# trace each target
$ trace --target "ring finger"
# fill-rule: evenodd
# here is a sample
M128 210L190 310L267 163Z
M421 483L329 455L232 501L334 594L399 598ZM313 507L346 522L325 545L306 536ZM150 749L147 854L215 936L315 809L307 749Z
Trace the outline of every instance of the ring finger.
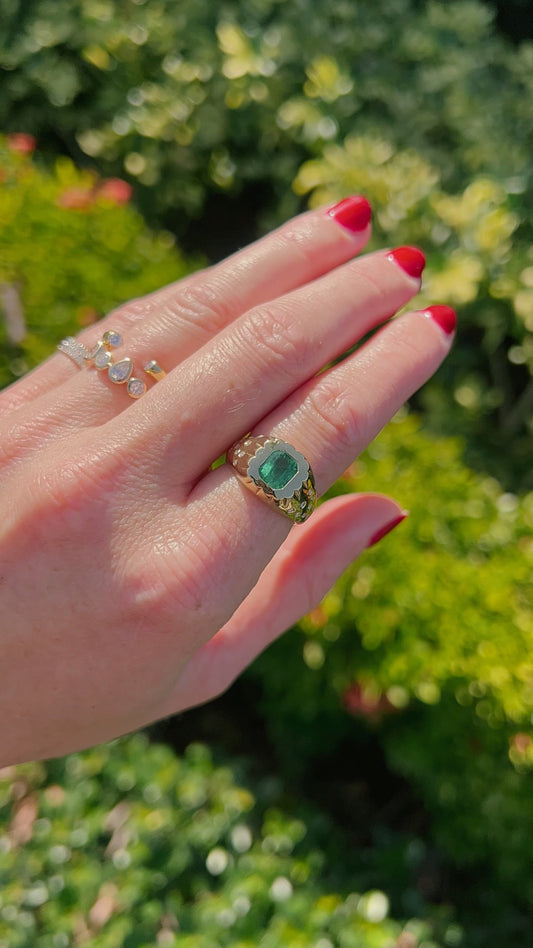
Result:
M418 292L424 260L422 253L414 248L399 248L394 251L369 254L267 305L255 308L231 325L180 367L135 414L135 432L125 431L121 419L114 419L105 427L110 443L119 443L122 437L130 450L143 459L159 440L165 446L156 462L162 471L169 470L174 490L178 482L186 494L190 487L231 443L251 429L264 415L286 400L298 388L409 301Z
M433 374L450 349L455 327L455 315L449 307L436 306L424 311L409 312L391 321L345 361L307 382L260 421L252 433L264 434L287 441L306 456L313 470L319 495L327 490L412 394ZM241 484L228 465L223 465L205 476L191 493L189 502L200 507L205 520L213 525L211 542L231 550L231 558L219 556L222 570L229 559L232 565L224 577L237 605L257 581L262 571L290 530L290 522L277 511L264 504ZM209 590L218 588L216 582L203 584L205 608L209 608Z

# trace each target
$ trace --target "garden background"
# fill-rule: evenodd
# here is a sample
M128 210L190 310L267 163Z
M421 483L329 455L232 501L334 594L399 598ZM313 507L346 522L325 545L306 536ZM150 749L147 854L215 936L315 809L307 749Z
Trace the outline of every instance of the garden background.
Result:
M485 948L496 945L530 948L533 936L533 538L533 160L533 14L527 2L418 2L414 0L222 0L3 0L0 28L0 302L0 383L6 386L51 352L59 338L95 321L113 306L226 254L299 210L361 191L375 207L373 247L416 242L429 256L421 300L451 303L459 312L459 333L450 359L337 484L335 491L375 489L390 493L412 512L401 528L355 563L319 607L264 654L224 697L140 734L58 760L0 771L0 948L144 948L159 945L187 948Z

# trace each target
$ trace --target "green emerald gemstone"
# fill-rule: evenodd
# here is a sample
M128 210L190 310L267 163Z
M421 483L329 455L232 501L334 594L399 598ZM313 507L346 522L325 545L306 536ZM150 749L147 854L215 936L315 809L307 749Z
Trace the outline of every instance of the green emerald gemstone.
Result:
M279 490L285 487L298 471L298 465L295 459L284 451L278 450L274 450L259 468L259 476L264 483L273 490Z

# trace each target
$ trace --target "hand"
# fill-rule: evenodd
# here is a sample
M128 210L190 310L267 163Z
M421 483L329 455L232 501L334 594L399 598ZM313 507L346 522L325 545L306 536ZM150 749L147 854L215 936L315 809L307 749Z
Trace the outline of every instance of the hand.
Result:
M79 336L89 347L109 328L124 335L123 353L139 366L154 357L169 373L136 402L97 370L77 366L60 352L0 396L0 609L2 618L0 721L0 764L62 754L118 735L219 694L265 646L319 601L347 565L402 513L396 502L379 495L344 496L323 504L305 524L295 526L245 488L227 463L211 471L212 462L246 432L280 436L301 451L312 464L319 494L325 491L416 389L434 372L452 344L453 314L445 307L389 318L418 292L423 258L418 250L381 251L354 259L370 236L366 203L352 198L331 211L310 211L222 263L122 307ZM384 324L362 347L339 364L317 373L379 325Z

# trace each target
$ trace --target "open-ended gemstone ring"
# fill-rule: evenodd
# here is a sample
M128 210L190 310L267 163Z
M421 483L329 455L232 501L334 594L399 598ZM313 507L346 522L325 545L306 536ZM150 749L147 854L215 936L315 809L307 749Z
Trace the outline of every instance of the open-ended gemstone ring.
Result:
M295 523L304 522L315 509L317 498L314 480L310 465L306 458L290 444L272 437L260 436L249 436L235 443L227 453L226 459L244 484L264 502L276 508Z
M116 362L111 352L122 344L122 336L114 330L107 330L91 350L74 337L67 337L61 341L57 347L59 351L66 355L80 367L87 365L92 366L101 372L107 371L109 379L115 384L125 384L128 395L135 400L145 394L147 387L143 380L134 376L132 360L127 356ZM159 381L165 377L166 373L155 360L151 360L143 365L145 373L152 377L155 381Z

